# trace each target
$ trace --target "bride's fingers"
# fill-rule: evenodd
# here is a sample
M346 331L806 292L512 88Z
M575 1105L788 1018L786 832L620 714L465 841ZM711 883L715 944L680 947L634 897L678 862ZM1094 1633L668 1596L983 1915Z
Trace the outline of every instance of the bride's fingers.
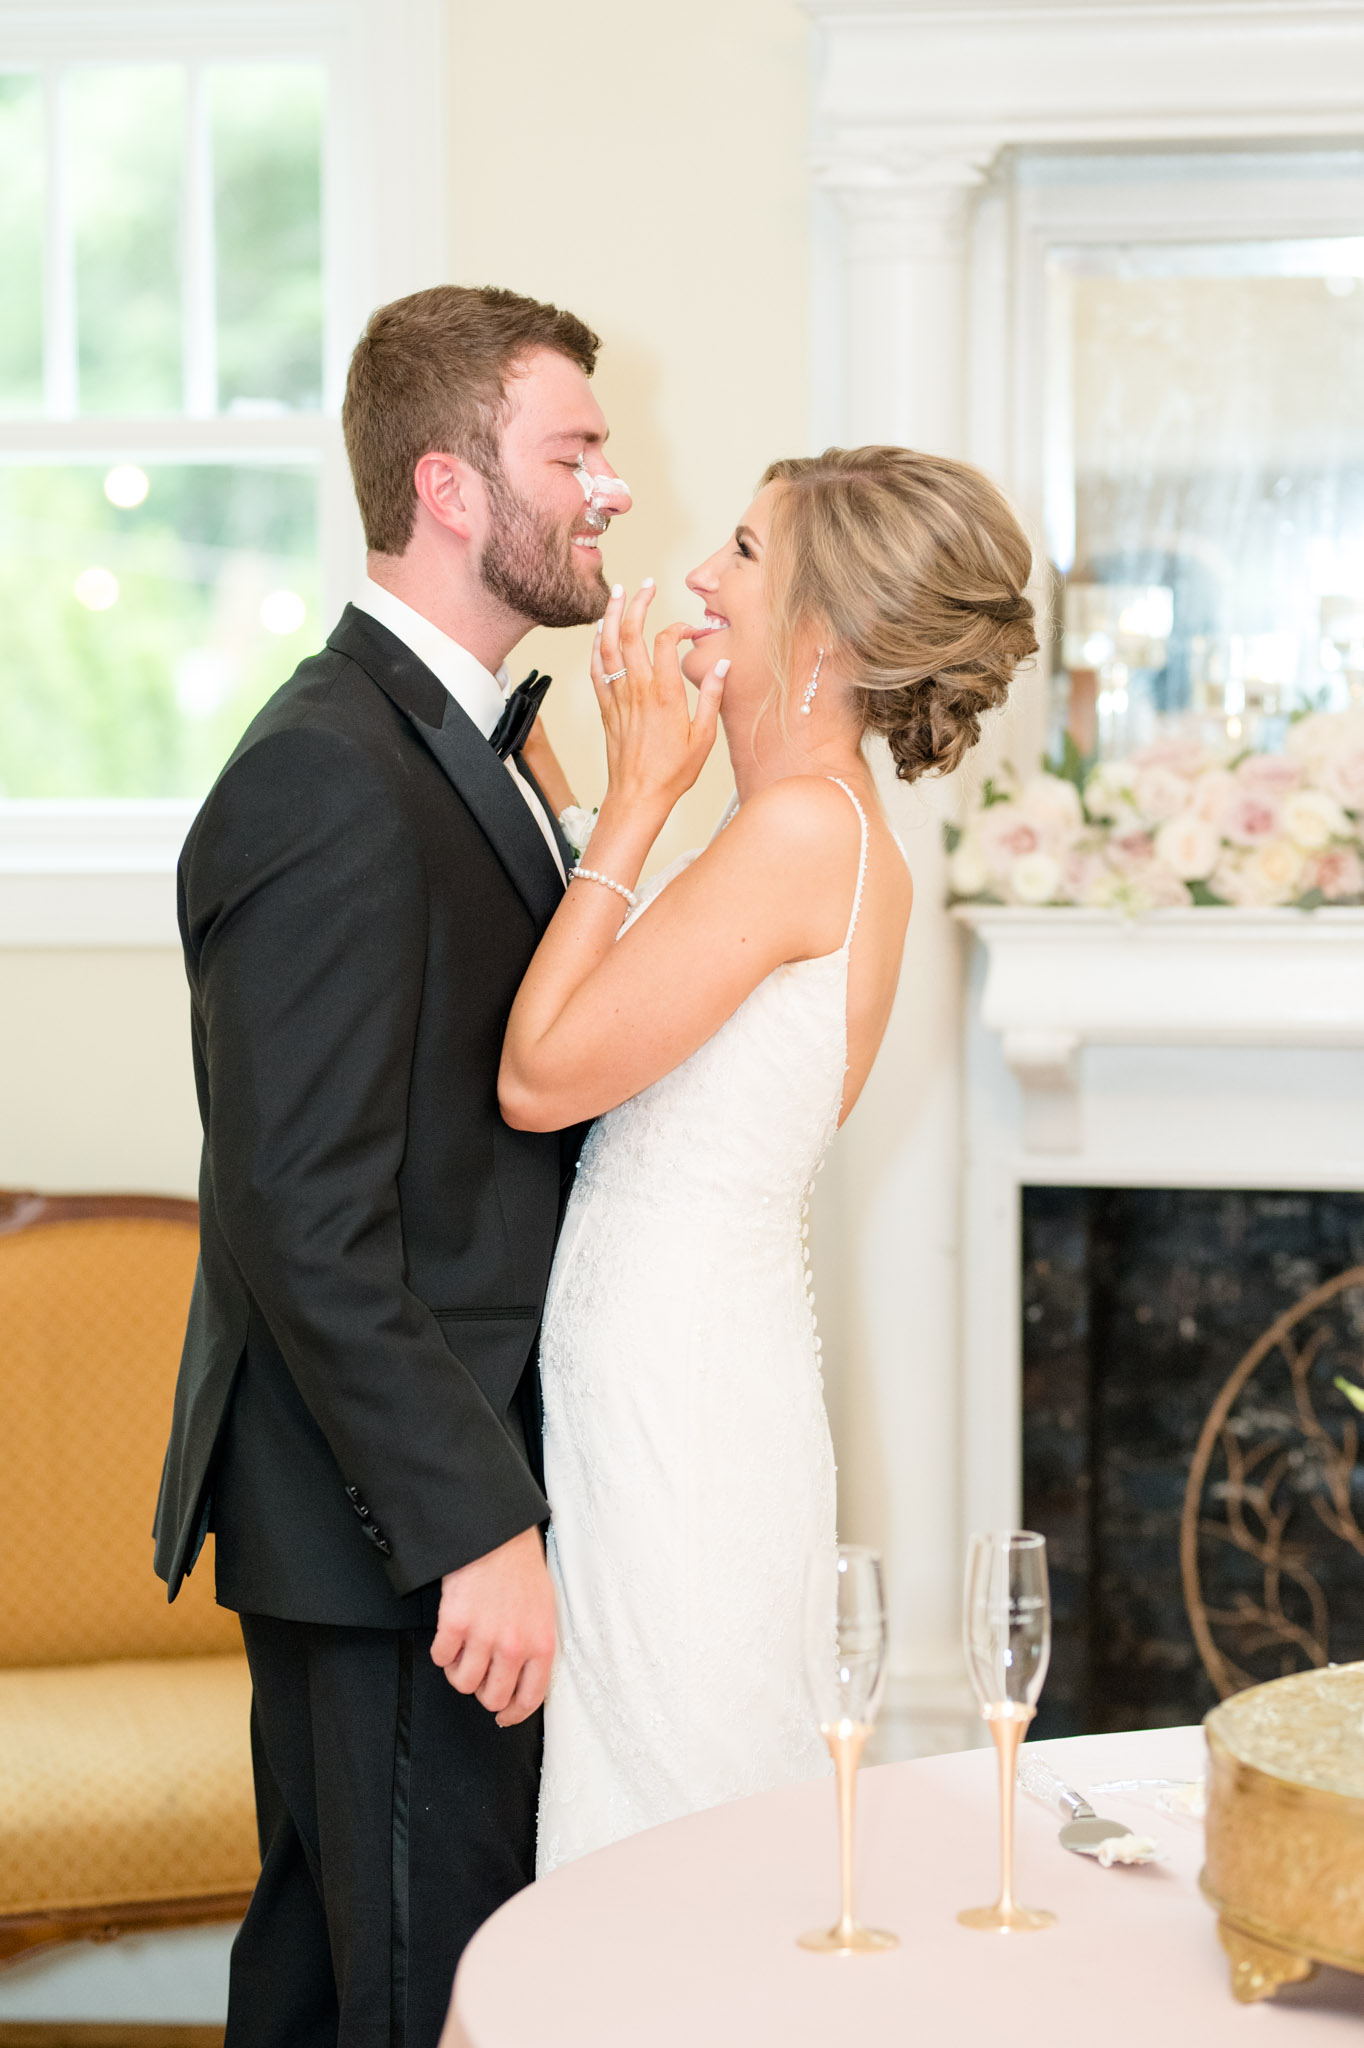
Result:
M621 658L620 622L625 600L624 586L618 584L613 586L600 627L600 639L599 644L604 676L616 673L624 664Z
M721 659L699 685L698 699L691 725L692 744L704 749L704 755L708 755L715 741L719 714L724 692L724 681L730 666L728 659Z
M609 695L609 689L605 682L605 670L603 654L603 621L598 621L593 640L590 657L590 677L600 706L604 709Z
M654 639L653 664L655 680L660 686L671 687L681 692L685 680L682 676L678 654L679 643L692 630L683 622L678 622L659 630Z
M621 621L620 638L622 661L640 681L647 679L652 672L643 633L644 619L656 593L653 578L646 578L634 598L624 609Z

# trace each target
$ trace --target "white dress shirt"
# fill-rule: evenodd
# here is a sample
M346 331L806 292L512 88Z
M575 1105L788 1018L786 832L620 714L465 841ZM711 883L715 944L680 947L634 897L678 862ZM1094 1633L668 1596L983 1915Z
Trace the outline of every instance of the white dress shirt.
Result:
M484 736L489 740L503 712L511 685L505 664L495 676L454 639L388 590L366 577L352 603L391 631L438 679ZM504 762L513 782L526 803L550 851L559 874L566 879L563 860L545 807L509 755Z

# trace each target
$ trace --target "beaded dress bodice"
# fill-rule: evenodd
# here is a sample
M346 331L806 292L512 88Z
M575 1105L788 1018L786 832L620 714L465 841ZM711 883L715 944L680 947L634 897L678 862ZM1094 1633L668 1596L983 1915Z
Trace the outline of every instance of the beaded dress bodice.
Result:
M861 845L855 899L840 951L777 968L697 1051L670 1073L599 1119L585 1141L550 1284L541 1344L550 1565L558 1596L561 1647L547 1707L539 1850L540 1874L586 1850L689 1810L822 1771L828 1761L806 1704L801 1609L807 1556L835 1541L835 1485L809 1276L806 1214L811 1183L837 1127L845 1079L848 965L867 861L867 820L852 791L840 782L860 815ZM627 925L647 909L694 854L654 881Z

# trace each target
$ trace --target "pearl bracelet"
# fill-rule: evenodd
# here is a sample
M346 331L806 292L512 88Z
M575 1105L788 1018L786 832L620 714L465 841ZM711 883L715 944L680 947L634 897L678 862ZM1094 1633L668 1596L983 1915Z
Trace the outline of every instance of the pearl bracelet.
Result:
M632 890L603 873L590 869L579 864L573 868L569 876L569 880L584 879L595 882L611 890L622 898L632 911L638 907L638 897Z

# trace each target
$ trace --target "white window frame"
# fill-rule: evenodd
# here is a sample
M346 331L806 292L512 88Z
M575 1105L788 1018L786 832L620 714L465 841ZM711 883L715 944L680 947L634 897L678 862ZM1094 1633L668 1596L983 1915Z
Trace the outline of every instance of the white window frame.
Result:
M0 0L0 68L56 69L90 63L176 62L191 70L218 61L307 59L323 64L327 78L323 192L323 410L261 418L211 413L206 322L188 321L185 412L148 420L76 416L61 336L70 323L56 266L46 265L45 417L0 418L0 459L109 462L140 459L220 460L239 455L308 462L318 478L321 591L325 619L337 617L363 566L363 545L340 434L339 409L350 350L372 306L441 280L449 271L449 191L445 9L439 0L163 0L137 6L122 0ZM0 800L0 949L176 946L174 868L196 802L172 800L9 800Z

